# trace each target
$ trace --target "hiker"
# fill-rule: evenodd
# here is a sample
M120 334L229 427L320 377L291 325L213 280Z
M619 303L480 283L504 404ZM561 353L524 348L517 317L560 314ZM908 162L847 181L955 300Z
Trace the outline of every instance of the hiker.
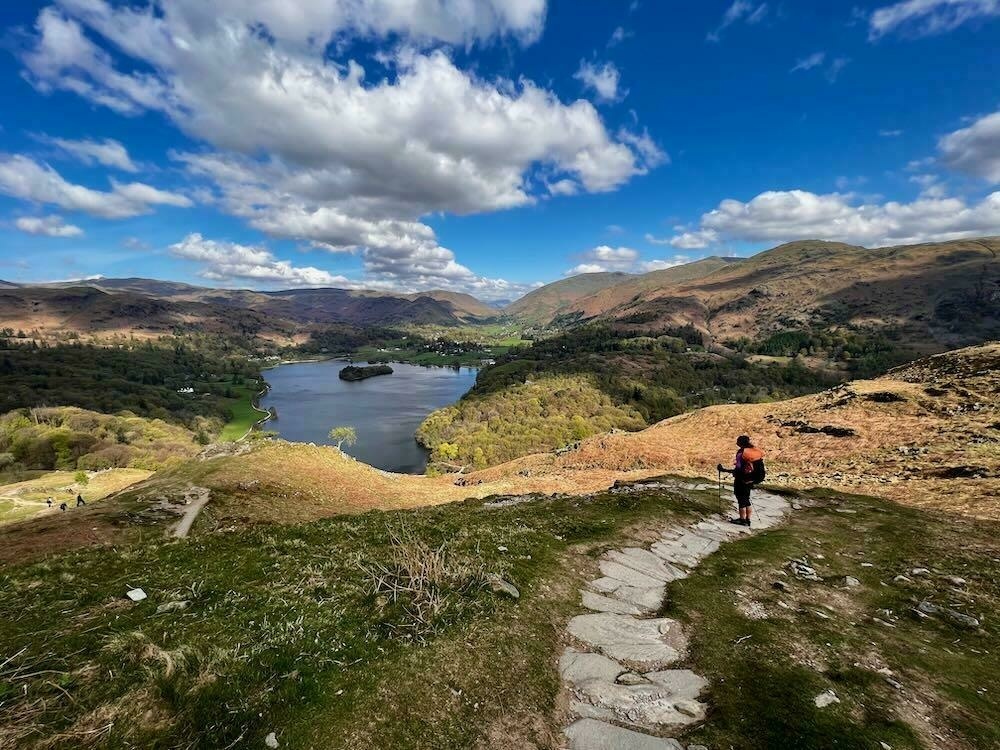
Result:
M739 506L739 518L730 520L733 523L750 527L752 514L751 491L754 485L763 481L766 474L764 463L764 452L753 445L749 436L741 434L736 441L738 448L736 455L733 469L727 469L720 463L717 467L719 472L733 474L734 478L733 490Z
M47 499L47 508L51 508L53 504L53 500L51 496L50 495Z
M82 494L78 494L76 500L76 507L78 507L86 505L86 504L83 498L82 499Z
M61 511L65 512L67 509L67 504L64 500L59 506Z

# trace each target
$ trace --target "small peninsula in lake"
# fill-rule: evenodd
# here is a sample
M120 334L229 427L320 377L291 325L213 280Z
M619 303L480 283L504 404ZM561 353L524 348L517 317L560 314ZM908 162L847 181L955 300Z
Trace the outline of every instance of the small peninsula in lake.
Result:
M381 375L388 375L393 373L393 370L389 365L379 365L362 367L351 365L347 366L340 370L339 377L342 380L354 382Z

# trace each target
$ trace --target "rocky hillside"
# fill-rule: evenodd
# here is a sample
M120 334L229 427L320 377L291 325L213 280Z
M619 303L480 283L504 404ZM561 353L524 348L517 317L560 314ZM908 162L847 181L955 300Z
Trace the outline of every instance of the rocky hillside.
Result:
M765 337L775 332L792 330L821 331L845 326L890 332L898 339L929 352L974 343L1000 336L1000 237L873 249L829 242L809 241L789 243L737 263L727 263L689 280L677 277L686 266L631 279L572 302L560 309L564 319L583 320L601 317L652 330L692 323L716 343L729 343L745 337Z

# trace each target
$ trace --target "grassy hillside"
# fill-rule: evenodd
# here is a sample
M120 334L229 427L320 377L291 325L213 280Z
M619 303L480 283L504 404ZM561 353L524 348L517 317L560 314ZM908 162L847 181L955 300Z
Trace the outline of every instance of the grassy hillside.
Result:
M9 567L0 573L0 638L10 651L0 679L0 724L8 741L19 747L175 747L220 748L242 740L258 747L272 730L285 748L468 747L503 735L524 747L549 747L558 686L554 660L559 641L552 622L564 619L576 608L573 568L588 545L605 541L637 525L689 514L699 506L660 491L636 496L557 500L500 508L478 502L421 511L346 517L321 522L201 535L180 545L147 536L141 543L68 554L37 565ZM489 574L503 576L521 589L519 602L491 592L486 583ZM130 586L142 586L150 598L134 606L123 595Z
M618 406L585 377L549 376L503 390L464 398L456 404L434 412L421 424L416 438L432 451L431 462L443 465L482 468L526 454L549 450L572 443L597 433L618 429L636 430L645 424L638 412L631 408Z
M191 539L175 542L147 532L141 540L0 568L0 640L8 646L0 678L0 721L7 743L20 748L261 746L272 731L283 748L511 748L556 750L563 721L556 665L566 621L581 611L577 588L597 571L596 560L606 548L647 543L667 524L711 512L718 504L713 492L678 491L655 481L632 491L521 502L470 502L433 508L254 527L205 526ZM786 527L719 550L697 575L669 587L665 613L688 622L693 645L685 665L710 678L711 720L682 741L750 750L790 743L804 749L873 747L883 740L895 748L986 748L996 744L999 716L988 687L999 666L992 645L1000 633L990 614L1000 605L998 526L908 510L875 499L827 494L810 497ZM981 620L972 630L942 617L917 618L912 601L940 602ZM788 560L804 556L816 566L820 581L781 576ZM835 690L842 703L821 711L811 699L826 688ZM519 599L493 592L488 580L495 575L515 585ZM133 604L123 594L139 585L149 598ZM892 580L918 566L928 568L929 576ZM952 574L966 579L961 589L948 584Z
M529 325L544 326L577 300L604 288L616 285L630 278L629 274L608 272L582 274L550 283L531 292L506 307L503 312Z
M65 502L75 509L75 497L81 493L88 505L104 499L150 477L153 471L132 468L122 469L118 468L87 472L53 471L34 478L0 485L0 524L22 520L43 513L55 514L60 513L59 504ZM49 507L46 501L53 498L53 507Z
M1000 238L984 238L909 246L869 249L831 242L805 241L786 244L735 264L722 267L699 279L674 282L642 290L626 285L614 288L615 295L604 299L581 299L564 313L586 317L599 315L652 329L691 323L715 342L728 343L744 338L762 339L779 332L793 330L830 334L847 327L872 334L896 335L902 346L928 353L1000 337L1000 309L996 304L1000 290Z

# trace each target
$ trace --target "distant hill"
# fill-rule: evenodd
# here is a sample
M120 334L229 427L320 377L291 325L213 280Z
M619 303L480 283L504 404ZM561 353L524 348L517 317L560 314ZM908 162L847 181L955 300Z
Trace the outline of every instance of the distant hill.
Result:
M629 274L608 272L582 274L550 283L531 292L506 307L503 312L525 323L539 325L546 325L572 307L577 301L603 289L619 284L633 277Z
M439 290L429 291L406 295L407 299L415 300L421 297L427 297L450 305L454 315L461 317L466 316L470 318L488 318L497 316L499 312L498 308L483 302L468 294Z
M700 280L721 269L733 267L746 261L742 258L726 258L712 256L700 260L636 276L631 276L619 283L578 299L571 306L565 307L562 314L569 318L588 319L629 304L638 303L650 296L658 295L660 290L672 287L678 284Z
M181 283L137 278L72 281L38 285L18 285L0 281L0 326L26 330L85 334L122 332L160 335L182 330L197 330L281 339L293 339L303 324L347 323L361 325L433 324L447 326L481 322L498 316L498 311L469 295L440 290L406 295L330 288L300 289L269 292L205 288Z
M606 319L653 330L691 323L714 343L790 330L826 330L844 325L895 332L901 338L930 352L978 342L1000 336L1000 238L977 239L873 249L822 241L802 241L785 244L747 259L713 258L628 279L562 306L560 314L564 321Z

